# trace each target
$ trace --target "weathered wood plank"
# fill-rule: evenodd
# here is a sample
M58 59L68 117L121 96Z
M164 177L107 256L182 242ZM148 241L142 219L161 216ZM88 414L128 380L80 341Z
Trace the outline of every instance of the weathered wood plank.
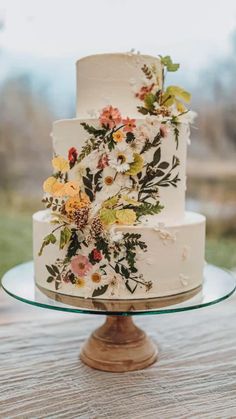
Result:
M0 293L0 337L1 341L0 358L0 419L11 418L35 419L42 418L105 418L113 419L126 418L130 419L160 418L164 419L181 418L232 418L236 416L236 297L212 307L191 312L157 316L147 316L134 320L157 340L161 350L159 362L146 370L121 374L104 373L90 369L82 364L77 358L81 345L90 332L104 320L100 317L53 312L25 305Z

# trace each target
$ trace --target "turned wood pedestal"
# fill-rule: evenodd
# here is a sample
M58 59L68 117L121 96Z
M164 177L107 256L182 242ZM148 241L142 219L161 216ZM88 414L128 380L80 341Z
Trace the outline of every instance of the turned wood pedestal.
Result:
M142 330L135 325L131 316L107 316L105 323L100 327L94 331L85 343L82 348L80 356L81 360L90 367L100 370L114 372L121 372L137 370L145 368L154 363L157 359L158 351L156 346L143 330Z

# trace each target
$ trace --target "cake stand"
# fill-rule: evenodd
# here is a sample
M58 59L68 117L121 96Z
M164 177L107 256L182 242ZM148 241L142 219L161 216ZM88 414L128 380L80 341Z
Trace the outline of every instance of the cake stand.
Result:
M67 296L35 287L34 280L33 263L29 262L15 267L5 274L2 281L2 287L9 295L23 302L36 306L49 309L69 312L100 315L106 315L106 321L102 326L95 330L82 347L80 357L83 362L93 368L105 371L120 372L143 369L156 361L158 356L158 351L157 347L144 331L137 327L132 320L132 316L145 315L157 315L197 309L217 303L229 297L235 290L236 286L234 277L227 271L208 264L204 270L204 280L202 286L194 290L170 297L140 300L109 300L87 299Z

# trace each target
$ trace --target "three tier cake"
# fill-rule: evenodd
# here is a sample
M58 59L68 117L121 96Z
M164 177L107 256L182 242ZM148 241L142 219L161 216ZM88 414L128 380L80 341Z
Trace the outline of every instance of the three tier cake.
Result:
M167 296L186 292L200 286L203 280L205 229L205 217L199 214L185 211L186 167L186 151L194 114L188 108L190 94L176 85L165 86L166 73L176 71L179 65L172 62L169 56L157 57L128 53L124 54L105 54L86 57L77 62L77 118L55 121L52 132L54 155L52 162L54 172L44 183L44 202L46 209L33 215L35 280L40 287L58 293L89 298L112 299L142 299Z

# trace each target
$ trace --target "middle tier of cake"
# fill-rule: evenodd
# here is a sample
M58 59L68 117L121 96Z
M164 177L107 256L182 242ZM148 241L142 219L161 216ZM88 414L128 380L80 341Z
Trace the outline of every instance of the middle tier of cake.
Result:
M157 149L157 153L159 161L156 176L158 188L159 199L160 203L163 208L159 214L147 218L157 222L163 221L169 223L184 219L185 203L186 175L186 155L190 132L188 123L178 123L178 138L176 138L173 125L166 123L166 130ZM79 155L89 137L91 137L82 124L87 124L93 127L99 127L99 123L97 119L91 119L85 120L79 119L58 120L53 125L53 133L52 131L54 153L68 159L68 150L73 147L77 150ZM159 131L160 123L156 118L148 117L136 120L136 128L139 140L143 145L147 137L151 142ZM82 183L83 161L70 172L69 175L70 180L76 180L80 184ZM102 180L104 187L109 188L109 184L106 183L107 170L104 170ZM91 153L89 163L91 170L94 163L94 156L96 159L96 153ZM144 155L148 158L148 152ZM133 150L135 151L139 154L139 150ZM99 192L96 197L99 199ZM109 172L109 181L111 177Z

